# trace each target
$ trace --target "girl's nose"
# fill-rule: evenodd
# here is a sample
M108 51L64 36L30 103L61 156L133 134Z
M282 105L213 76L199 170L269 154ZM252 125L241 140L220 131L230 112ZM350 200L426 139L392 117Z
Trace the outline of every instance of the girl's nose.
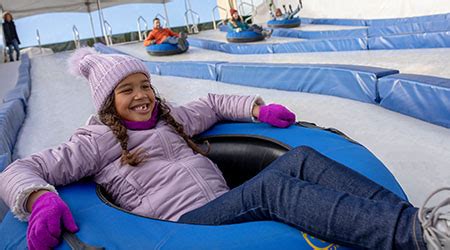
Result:
M146 96L144 92L142 91L137 91L135 94L134 99L140 99L145 97Z

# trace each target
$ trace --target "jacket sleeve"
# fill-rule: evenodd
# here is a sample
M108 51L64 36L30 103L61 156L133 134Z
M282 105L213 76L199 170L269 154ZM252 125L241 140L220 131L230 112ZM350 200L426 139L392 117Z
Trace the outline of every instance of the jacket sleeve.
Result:
M175 119L183 125L184 132L190 136L193 136L202 132L208 129L219 121L225 120L245 122L250 122L253 120L252 113L253 106L256 104L263 104L262 99L257 96L220 95L212 94L208 94L207 97L189 103L184 106L174 107L171 108L171 113Z
M0 196L8 205L19 220L28 220L29 214L26 209L26 204L28 197L31 193L40 189L45 189L56 193L54 186L59 185L65 185L81 179L81 178L93 175L99 171L99 160L100 158L95 138L90 131L79 129L70 139L67 143L64 143L55 148L45 150L14 162L7 167L0 175Z
M146 39L144 41L144 46L147 46L151 44L151 41L155 39L155 38L154 34L153 29L148 35Z
M170 29L168 29L169 33L169 36L179 37L179 34L174 32Z
M239 28L234 26L236 25L232 22L234 21L229 20L227 24L228 28L232 30L233 31L235 30L233 29Z

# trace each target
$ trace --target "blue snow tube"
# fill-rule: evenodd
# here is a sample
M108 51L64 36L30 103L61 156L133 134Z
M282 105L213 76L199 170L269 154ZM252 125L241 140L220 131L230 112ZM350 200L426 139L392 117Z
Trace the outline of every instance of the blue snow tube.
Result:
M59 193L69 206L80 229L75 235L65 235L65 240L57 249L81 249L74 237L87 244L108 249L270 249L349 249L334 244L321 241L284 224L272 221L261 221L218 226L212 226L185 224L148 218L132 214L114 205L103 190L90 179L81 182L58 188ZM234 187L249 179L275 159L291 148L303 145L308 146L364 175L405 199L405 195L393 176L379 160L363 146L332 129L325 130L308 123L301 123L286 129L278 129L262 123L224 123L215 126L198 137L199 142L206 139L211 143L209 157L217 163L230 187ZM20 222L9 211L0 225L0 249L26 249L26 223Z
M299 27L301 23L301 19L297 17L290 19L278 20L272 19L274 20L269 20L267 23L268 27L273 28L290 28Z
M254 32L254 31L245 30L245 31L238 32L230 31L227 32L226 38L228 42L237 43L241 43L254 42L264 40L264 36L262 34Z
M145 47L148 54L155 56L164 56L178 54L183 53L187 51L189 47L189 44L186 40L186 50L182 50L175 44L166 43L149 45Z

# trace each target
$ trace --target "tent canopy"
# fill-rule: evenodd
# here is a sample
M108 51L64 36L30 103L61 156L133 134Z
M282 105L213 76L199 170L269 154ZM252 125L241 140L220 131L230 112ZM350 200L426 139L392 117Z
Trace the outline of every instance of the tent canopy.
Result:
M97 0L24 0L0 0L0 5L4 11L10 11L16 20L17 18L29 16L39 14L55 12L91 12L97 10ZM171 0L101 0L100 2L101 6L99 7L104 8L109 7L117 5L135 3L165 3Z

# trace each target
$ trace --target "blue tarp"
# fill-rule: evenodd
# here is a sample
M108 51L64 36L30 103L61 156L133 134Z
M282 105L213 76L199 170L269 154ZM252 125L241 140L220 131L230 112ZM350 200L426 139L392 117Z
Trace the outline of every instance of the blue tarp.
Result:
M399 112L432 123L440 125L445 127L450 128L450 79L427 76L407 74L399 74L380 78L378 85L379 92L381 99L380 105L385 108Z
M379 77L386 75L398 73L396 70L359 66L332 65L296 64L269 64L247 63L229 63L225 64L220 64L218 69L219 75L218 81L223 82L249 86L313 93L337 96L370 103L375 103L377 98L376 84Z

